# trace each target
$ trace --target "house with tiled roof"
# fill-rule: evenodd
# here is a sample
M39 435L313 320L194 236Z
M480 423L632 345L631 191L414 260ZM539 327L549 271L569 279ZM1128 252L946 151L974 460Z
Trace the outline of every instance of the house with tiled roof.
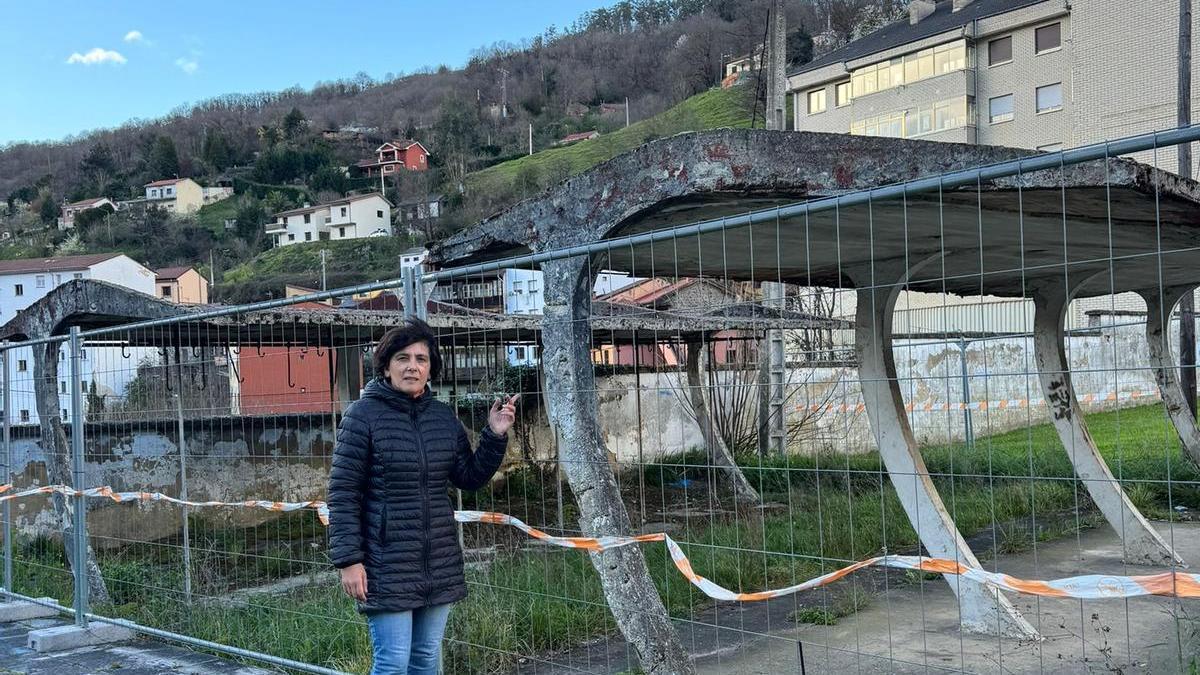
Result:
M114 211L118 209L118 205L107 197L97 197L70 203L65 203L62 208L62 212L57 221L58 229L63 230L73 228L75 223L75 217L80 213L86 210L108 206Z
M203 187L190 178L172 178L153 181L145 185L145 203L175 213L194 213L203 206L233 196L234 192L232 187Z
M391 213L392 205L381 193L368 193L321 204L309 205L273 214L271 222L267 223L265 233L272 238L276 247L315 241L355 239L369 237L392 236Z
M376 158L372 159L361 160L356 164L356 168L367 176L385 176L394 175L406 170L417 171L425 171L428 167L428 151L420 142L413 140L392 140L380 145L375 151Z
M161 299L181 304L209 304L209 281L192 266L176 266L157 270L155 283L156 293Z

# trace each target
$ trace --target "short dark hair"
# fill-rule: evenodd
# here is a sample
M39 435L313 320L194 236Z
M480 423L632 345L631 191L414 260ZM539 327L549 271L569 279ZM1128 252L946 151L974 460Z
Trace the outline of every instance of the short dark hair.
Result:
M429 349L430 357L430 380L436 380L441 372L442 360L438 349L436 336L431 328L426 322L416 318L407 320L404 324L388 331L381 337L374 351L373 364L376 376L383 378L390 361L396 353L415 343L425 342Z

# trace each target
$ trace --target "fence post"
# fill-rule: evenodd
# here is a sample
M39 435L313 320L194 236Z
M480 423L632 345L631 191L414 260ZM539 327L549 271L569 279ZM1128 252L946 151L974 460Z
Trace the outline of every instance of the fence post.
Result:
M10 407L10 390L9 365L7 341L0 345L0 389L0 417L2 417L2 434L4 465L3 476L0 482L7 484L12 482L12 457L9 413ZM11 501L5 501L2 506L3 528L3 553L4 559L3 582L4 591L13 591L12 566L12 536Z
M407 320L417 316L415 309L416 299L415 278L414 267L406 267L402 271L403 309L403 317Z
M966 338L960 337L959 341L962 394L961 399L964 405L964 432L966 447L971 449L974 445L973 422L972 413L970 408L971 398L968 371L967 351L968 343Z
M188 489L185 433L183 399L184 388L183 373L183 348L181 344L182 337L179 330L176 330L176 378L177 382L176 401L178 447L180 466L180 499L186 502L189 498ZM185 603L190 606L192 602L191 555L190 545L189 510L188 505L181 505L182 523L182 550L184 570L183 582ZM166 377L171 377L168 369ZM202 360L201 367L205 367Z
M84 428L83 399L81 390L82 376L82 343L79 326L71 326L69 337L71 364L70 368L71 412L71 446L73 471L72 486L76 491L84 490ZM88 590L87 577L87 541L85 507L85 498L80 491L73 498L74 558L74 603L75 621L77 626L86 627L88 606L87 597Z

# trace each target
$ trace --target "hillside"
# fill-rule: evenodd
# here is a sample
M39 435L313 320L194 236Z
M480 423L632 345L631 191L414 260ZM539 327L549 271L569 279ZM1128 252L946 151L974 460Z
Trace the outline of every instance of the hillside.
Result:
M524 157L507 161L467 175L465 183L468 194L508 195L545 187L578 173L649 141L682 132L728 127L743 128L751 126L752 89L748 87L735 87L728 89L713 89L689 98L660 114L613 132L567 146L549 148Z
M329 288L399 277L399 255L414 243L402 237L381 237L344 241L330 241L296 244L271 249L222 273L217 292L222 302L242 302L282 296L284 285L291 284L320 289L321 273L321 249L326 250L326 281Z

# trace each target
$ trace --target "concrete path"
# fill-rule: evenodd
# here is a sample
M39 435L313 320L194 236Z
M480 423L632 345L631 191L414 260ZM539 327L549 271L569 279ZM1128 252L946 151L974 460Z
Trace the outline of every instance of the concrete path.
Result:
M193 652L183 647L147 639L142 639L100 647L90 647L56 653L40 654L25 648L28 630L66 624L64 619L38 619L0 625L0 675L195 675L273 675L279 671L244 666L214 656Z
M676 621L680 636L702 675L758 675L840 673L1050 673L1068 675L1088 673L1159 674L1185 673L1194 653L1200 662L1200 602L1151 597L1126 600L1089 601L1044 599L1011 594L1010 600L1046 639L1036 643L961 634L958 625L957 601L943 580L919 581L902 573L867 570L831 586L828 597L820 591L767 603L721 604L695 613L692 621ZM999 555L995 563L985 562L985 567L1027 578L1051 578L1092 573L1149 574L1163 569L1123 565L1120 538L1105 525L1019 553ZM595 673L635 672L635 658L618 634L566 653L526 661L515 671L520 674ZM803 606L821 607L827 598L845 594L853 583L873 590L869 606L829 627L794 623L789 616ZM1182 523L1171 526L1157 522L1153 525L1182 557L1200 566L1200 523Z

